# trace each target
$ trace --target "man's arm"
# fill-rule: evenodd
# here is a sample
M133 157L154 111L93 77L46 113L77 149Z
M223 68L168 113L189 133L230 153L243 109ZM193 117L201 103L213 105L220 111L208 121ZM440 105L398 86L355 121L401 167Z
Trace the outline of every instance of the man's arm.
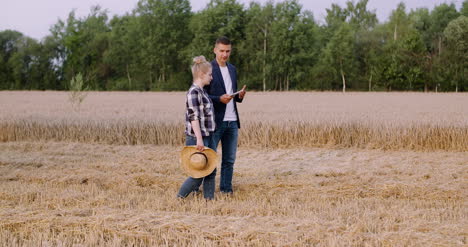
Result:
M204 89L207 93L210 98L213 102L220 103L220 96L212 95L211 93L211 83L213 83L213 79L210 84L210 85L206 85L204 88Z
M241 89L239 94L235 95L235 101L241 103L242 103L243 100L245 96L246 92L245 87L246 89L246 85L244 85L242 89Z
M229 96L228 94L224 94L220 96L214 95L211 94L211 84L204 87L204 88L213 102L226 104L234 97ZM214 81L210 82L213 83L213 82Z
M241 103L242 103L243 99L245 95L245 86L246 88L245 84L241 90L240 90L241 92L233 97L236 102ZM237 71L236 67L232 65L229 66L232 66L232 70L233 70L236 82L236 87L237 87L237 77L238 79ZM238 90L237 89L237 88L234 89Z

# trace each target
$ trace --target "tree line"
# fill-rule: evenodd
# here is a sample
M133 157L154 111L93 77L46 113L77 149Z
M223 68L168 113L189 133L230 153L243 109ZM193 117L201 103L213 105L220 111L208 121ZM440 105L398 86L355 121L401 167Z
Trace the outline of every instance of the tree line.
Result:
M0 31L0 90L70 90L70 81L80 73L86 87L93 90L122 90L157 91L186 90L191 83L190 64L192 57L199 55L214 59L213 46L217 36L228 36L233 43L231 61L238 69L241 84L246 84L250 89L262 91L275 90L338 90L369 91L467 91L468 51L468 0L464 1L459 11L454 4L439 4L432 9L420 8L408 11L404 3L398 4L385 23L378 21L375 11L367 9L368 0L348 1L344 7L333 3L327 10L325 19L320 23L295 0L291 0L275 3L271 1L263 4L251 2L247 7L235 0L211 0L204 9L193 13L189 0L140 0L134 9L124 15L109 17L107 11L98 6L92 7L87 17L77 17L74 11L70 12L66 20L60 20L50 28L50 34L39 41L13 30Z

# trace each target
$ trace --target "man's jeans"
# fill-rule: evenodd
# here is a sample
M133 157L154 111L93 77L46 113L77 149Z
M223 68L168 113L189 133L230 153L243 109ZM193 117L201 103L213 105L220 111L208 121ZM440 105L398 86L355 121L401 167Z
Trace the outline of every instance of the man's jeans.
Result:
M232 193L233 191L232 187L233 169L236 157L237 146L238 140L238 126L237 121L223 121L222 126L217 126L215 131L213 135L213 145L216 149L220 140L221 141L222 149L221 175L220 180L220 191L226 193Z
M197 191L199 187L203 182L203 191L205 199L214 199L215 184L216 168L211 174L205 177L201 178L194 178L190 177L185 180L180 189L177 196L183 198L187 197L192 191ZM215 150L217 149L213 148L212 135L207 137L203 137L203 141L205 146ZM196 145L196 137L188 136L187 134L186 139L186 146Z

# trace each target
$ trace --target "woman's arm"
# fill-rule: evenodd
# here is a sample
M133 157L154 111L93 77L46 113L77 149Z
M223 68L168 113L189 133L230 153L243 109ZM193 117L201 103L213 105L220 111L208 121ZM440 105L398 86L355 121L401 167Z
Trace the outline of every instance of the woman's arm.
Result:
M187 111L189 120L192 127L192 129L196 137L197 142L196 146L199 151L203 151L204 147L203 139L200 126L200 111L201 113L200 105L203 103L200 96L199 92L195 90L194 90L187 94Z
M201 133L200 124L199 120L193 120L195 121L191 121L192 128L195 134L197 142L196 146L197 150L202 151L204 150L204 145L203 138Z

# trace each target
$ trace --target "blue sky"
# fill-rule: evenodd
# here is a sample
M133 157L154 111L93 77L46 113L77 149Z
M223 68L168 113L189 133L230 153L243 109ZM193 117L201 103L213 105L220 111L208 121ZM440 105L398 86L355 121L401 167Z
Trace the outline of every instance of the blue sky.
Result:
M2 8L0 8L0 31L7 29L11 29L19 31L28 36L38 39L40 39L49 34L49 28L60 19L65 20L71 10L75 9L78 16L86 16L89 12L91 6L98 5L108 10L110 16L117 14L121 15L131 11L135 7L138 0L125 0L121 1L109 0L7 0L2 3ZM369 0L368 8L376 11L379 21L385 21L399 2L403 2L407 5L407 10L423 7L431 9L436 5L443 3L455 3L458 9L461 7L463 0ZM323 0L299 0L304 9L312 11L316 20L320 22L324 19L326 13L325 9L330 7L333 2L345 7L346 0L333 0L329 1ZM210 0L191 0L192 10L197 11L203 9ZM250 0L237 0L247 6ZM257 0L256 2L264 3L268 0ZM281 2L277 0L274 2Z

